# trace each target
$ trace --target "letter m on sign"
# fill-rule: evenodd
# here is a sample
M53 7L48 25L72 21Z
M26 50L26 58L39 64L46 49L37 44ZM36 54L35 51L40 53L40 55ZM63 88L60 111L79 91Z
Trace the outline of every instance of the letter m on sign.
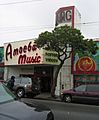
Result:
M19 57L18 64L25 64L26 60L26 55L20 55Z

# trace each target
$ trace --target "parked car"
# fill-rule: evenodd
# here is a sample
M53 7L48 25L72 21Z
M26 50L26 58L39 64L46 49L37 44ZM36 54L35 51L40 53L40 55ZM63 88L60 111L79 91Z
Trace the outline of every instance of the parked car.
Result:
M27 103L22 102L21 99L19 101L18 99L6 86L5 84L0 82L0 120L54 120L54 116L51 110L48 108L44 106L45 107L35 104L31 104L27 102Z
M27 77L15 77L14 82L13 92L14 90L16 94L18 97L24 97L24 95L31 95L29 94L34 95L41 93L40 92L40 90L39 85L38 87L35 83L34 85L33 82L31 78ZM7 80L7 86L9 84L10 80L11 79Z
M4 80L0 80L0 82L4 83L5 81Z
M62 101L70 103L71 102L74 100L79 101L93 101L97 102L95 101L99 102L99 84L89 84L87 85L81 85L73 89L68 90L64 90L61 94L61 99Z

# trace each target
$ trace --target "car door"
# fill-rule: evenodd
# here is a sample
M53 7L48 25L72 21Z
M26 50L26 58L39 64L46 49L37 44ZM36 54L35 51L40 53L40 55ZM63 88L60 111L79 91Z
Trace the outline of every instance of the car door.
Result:
M74 89L75 92L73 96L73 99L77 101L81 101L85 100L85 97L86 93L85 95L86 91L86 85L80 85L82 86L78 86L78 87Z
M17 77L16 79L15 77L14 87L12 88L16 91L19 86L20 88L21 78Z
M90 101L95 101L99 100L99 85L87 85L86 94L86 99Z

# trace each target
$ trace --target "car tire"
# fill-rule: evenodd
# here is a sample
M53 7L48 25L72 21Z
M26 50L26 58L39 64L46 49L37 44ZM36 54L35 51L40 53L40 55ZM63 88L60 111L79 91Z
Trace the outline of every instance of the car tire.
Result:
M72 97L69 95L65 95L64 98L64 102L71 103L72 101Z
M19 98L24 97L25 93L24 89L23 88L19 88L16 92L16 93Z

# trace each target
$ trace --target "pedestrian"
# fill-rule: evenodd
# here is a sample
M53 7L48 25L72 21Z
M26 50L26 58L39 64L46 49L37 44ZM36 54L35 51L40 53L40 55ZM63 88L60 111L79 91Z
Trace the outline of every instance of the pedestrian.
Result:
M11 76L11 78L8 82L7 85L9 89L13 91L14 84L15 80L15 76Z

